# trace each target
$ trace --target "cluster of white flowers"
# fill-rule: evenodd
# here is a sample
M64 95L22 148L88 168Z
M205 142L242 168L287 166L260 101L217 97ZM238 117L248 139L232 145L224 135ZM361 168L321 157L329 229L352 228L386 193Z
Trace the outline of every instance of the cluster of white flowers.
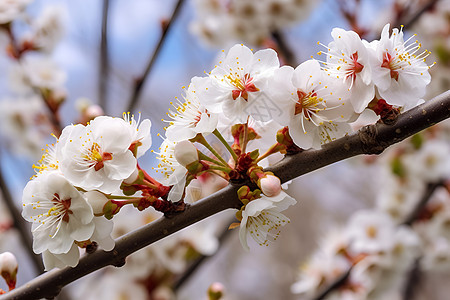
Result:
M351 272L344 287L329 295L329 299L394 299L402 289L402 285L406 274L411 268L419 253L420 240L413 230L405 226L397 227L386 213L374 211L359 211L352 216L345 228L333 232L322 241L318 251L314 253L310 261L303 265L299 280L291 286L292 293L312 296L316 295L346 273L352 267Z
M18 18L23 14L26 7L33 0L1 0L0 3L0 25L9 24L14 20Z
M353 268L344 286L331 294L329 299L394 299L400 295L405 285L406 273L411 271L414 266L427 274L431 272L446 273L450 272L450 227L450 193L445 185L450 178L450 138L447 122L435 126L414 136L408 140L388 150L385 155L376 160L377 166L372 183L378 187L374 210L359 211L352 215L345 228L326 237L318 249L302 269L299 280L291 287L294 293L316 295L328 287L351 268ZM429 184L439 184L443 185L436 189L429 199L424 199ZM407 221L411 226L401 225ZM420 203L427 200L425 205Z
M381 171L380 184L386 187L377 196L377 206L388 213L397 222L410 216L419 203L427 188L427 184L446 183L450 178L450 137L446 123L436 126L417 135L411 139L409 143L405 143L389 151L384 158L380 160L383 167ZM448 226L450 211L449 201L450 195L446 187L440 187L434 193L423 209L417 221L413 222L413 228L421 237L423 244L422 258L420 262L422 269L428 272L437 271L450 272L450 258L448 251L450 244L450 232Z
M171 300L176 298L172 289L176 275L182 274L187 268L189 263L200 255L213 255L218 248L219 244L216 235L223 222L220 218L199 223L187 228L129 256L126 265L120 269L111 267L106 269L104 273L93 275L93 279L87 278L73 287L74 294L77 298L89 300L102 298L107 296L111 299L123 299L152 299ZM124 208L125 213L119 214L114 219L114 228L112 236L119 237L128 232L138 228L160 217L161 213L153 211L138 212L130 208Z
M269 232L279 227L282 222L288 219L279 213L294 203L293 199L281 192L280 181L275 177L265 173L258 165L267 166L269 156L276 153L285 153L288 147L294 145L303 149L315 148L351 133L351 124L365 111L373 111L384 119L389 111L407 110L419 104L430 80L429 67L425 62L428 51L422 51L419 41L410 42L412 37L405 42L402 30L395 29L389 36L389 24L384 27L380 40L369 43L363 40L354 32L336 28L332 32L333 41L327 46L326 61L309 60L294 68L280 65L276 52L270 48L255 52L239 43L225 53L211 72L204 77L193 77L185 95L185 101L173 104L175 111L169 111L165 138L158 153L160 162L156 170L163 173L168 185L174 185L169 195L170 200L179 201L185 193L185 186L198 176L209 172L221 176L227 180L248 177L261 188L263 198L251 197L244 204L245 210L239 215L242 245L247 249L246 236L250 235L261 244L265 244ZM217 137L232 157L224 157L205 138L212 133ZM256 231L252 221L262 218L263 212L276 216L276 220L269 218ZM260 156L259 149L269 149ZM278 206L282 201L290 204ZM198 148L193 143L202 144ZM257 203L271 202L265 205ZM227 140L234 144L229 146Z
M310 12L317 2L309 0L266 0L262 1L254 0L234 0L230 1L218 0L196 0L193 4L197 16L191 25L191 31L198 36L208 44L215 46L222 46L237 42L243 42L248 44L261 46L267 39L270 39L272 32L294 24L308 17Z
M108 251L114 247L114 242L111 237L112 223L101 216L97 217L93 214L103 215L103 207L108 201L111 193L121 194L120 189L122 182L128 180L132 183L137 177L137 157L141 156L151 146L150 121L136 122L132 116L124 114L124 118L98 117L86 126L80 124L67 126L56 143L48 146L36 169L38 174L26 185L23 194L23 218L32 223L33 241L33 249L35 253L43 253L44 263L47 270L54 267L75 266L79 259L79 246L84 247L92 242L96 242L104 249Z
M60 7L50 6L43 10L42 14L35 19L26 16L30 21L27 33L20 36L12 28L12 24L24 14L26 6L30 1L7 1L0 1L0 24L3 24L0 34L6 34L2 31L9 31L9 44L6 50L11 58L8 68L10 81L10 96L0 100L0 110L5 118L2 119L1 133L10 141L10 145L14 152L25 154L33 158L39 157L39 145L44 144L50 132L56 132L60 130L58 122L58 108L67 96L64 86L66 79L66 73L59 68L52 60L49 55L58 43L63 35L63 21L64 12Z

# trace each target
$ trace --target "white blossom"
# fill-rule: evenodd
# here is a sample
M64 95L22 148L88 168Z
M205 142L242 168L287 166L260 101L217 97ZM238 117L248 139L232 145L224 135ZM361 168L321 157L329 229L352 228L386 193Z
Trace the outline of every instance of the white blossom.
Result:
M217 125L218 119L217 114L212 113L205 109L199 102L196 91L202 88L202 86L210 79L206 78L194 77L186 92L185 100L182 104L179 100L177 107L171 103L174 107L175 111L169 110L168 116L172 119L169 123L171 125L166 128L166 137L175 142L192 139L198 134L208 134L214 131Z
M127 124L131 133L131 143L130 148L137 148L136 154L136 158L140 157L150 148L152 143L151 130L151 121L148 119L146 119L141 122L140 121L141 116L139 112L139 117L137 121L135 119L133 114L127 113L123 113L123 119Z
M295 70L290 67L285 66L276 71L274 77L269 94L271 99L276 102L280 109L283 113L279 116L275 116L275 120L282 125L289 127L289 133L295 144L302 148L307 149L311 148L319 149L322 144L329 142L345 135L351 132L350 126L346 123L354 114L352 106L347 101L348 99L347 88L342 89L342 84L338 85L336 81L330 81L330 78L323 73L318 62L314 60L308 60L297 67Z
M290 222L288 218L281 213L289 207L297 202L296 200L285 193L282 190L277 196L271 197L267 197L262 194L260 198L250 201L242 212L242 219L240 223L239 235L240 241L244 249L248 251L249 247L247 241L249 235L260 245L267 245L269 240L276 240L280 232L280 227L285 225Z
M369 53L366 47L361 40L357 33L353 31L346 31L340 28L334 28L331 33L334 41L330 43L327 48L328 52L326 54L327 57L326 62L323 62L323 69L328 75L340 80L346 86L350 92L350 101L356 113L361 113L373 99L375 94L375 90L372 81L372 74L369 57Z
M123 180L129 177L136 169L136 160L129 148L133 140L133 136L129 124L123 120L118 118L104 117L97 117L88 126L78 125L72 125L65 127L57 145L57 153L60 158L60 168L65 177L73 184L86 190L92 190L96 189L106 193L111 193L119 188Z
M268 80L279 66L279 62L275 51L271 49L261 50L253 54L251 50L245 46L239 44L232 47L224 58L209 74L209 79L202 87L198 88L196 93L201 104L209 111L213 113L222 113L227 117L239 123L245 123L249 115L253 116L257 120L263 120L268 117L258 111L261 105L259 102L264 101L265 97L263 96Z
M174 154L175 158L179 164L185 167L199 160L199 156L197 148L196 148L192 142L186 140L180 142L176 144L174 150Z
M33 242L33 249L35 253L41 253L47 250L54 254L64 254L69 252L75 241L84 241L89 240L93 233L95 228L93 220L94 216L91 207L87 202L83 195L72 186L62 175L57 172L44 172L33 180L29 181L24 190L22 199L23 203L23 210L22 215L27 221L32 222Z
M161 173L163 176L162 180L164 184L169 185L173 185L168 195L168 199L174 202L178 201L182 198L184 191L186 181L187 169L178 162L175 157L174 151L177 143L173 142L168 139L165 139L159 148L159 152L154 152L159 155L156 157L159 161L157 168L153 168L157 173Z
M431 78L428 71L429 67L425 62L426 58L429 54L428 50L421 51L422 45L416 40L412 41L415 35L411 36L408 40L404 41L402 27L400 31L396 28L394 28L391 36L389 36L389 23L382 29L381 39L371 43L371 47L375 52L373 55L372 69L373 73L373 81L376 86L381 98L391 105L403 106L410 101L416 101L424 95L426 86L430 83Z

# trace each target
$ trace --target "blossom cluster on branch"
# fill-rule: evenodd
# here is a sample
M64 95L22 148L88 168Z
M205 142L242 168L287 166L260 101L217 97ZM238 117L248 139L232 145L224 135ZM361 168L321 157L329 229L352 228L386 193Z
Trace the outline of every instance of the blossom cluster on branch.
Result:
M380 40L369 43L360 39L355 32L335 28L332 32L333 41L326 48L326 61L309 60L294 68L280 65L276 52L270 49L255 52L241 44L234 45L222 58L217 66L203 77L194 77L185 92L184 101L178 100L168 112L166 135L156 153L159 163L154 169L162 178L158 181L141 168L137 160L151 147L150 120L137 120L129 113L120 118L100 116L85 124L70 125L64 128L54 144L48 145L42 158L35 167L37 173L28 183L23 192L23 217L32 224L34 252L43 254L45 268L77 266L80 255L79 248L86 248L87 253L98 246L107 251L114 249L114 241L111 237L114 217L123 206L131 204L140 211L152 207L168 216L183 212L187 204L201 198L196 192L196 186L213 184L217 187L226 185L230 182L242 185L236 194L242 204L236 215L237 220L230 228L239 227L240 242L249 251L248 236L252 237L258 244L267 246L269 241L277 240L281 229L290 221L282 212L298 202L284 191L279 178L265 169L287 153L297 153L311 148L318 149L324 144L349 134L352 130L351 124L366 110L372 111L386 124L393 123L400 111L409 109L420 103L430 78L425 60L430 52L422 51L419 41L404 41L402 30L394 29L391 35L386 24Z

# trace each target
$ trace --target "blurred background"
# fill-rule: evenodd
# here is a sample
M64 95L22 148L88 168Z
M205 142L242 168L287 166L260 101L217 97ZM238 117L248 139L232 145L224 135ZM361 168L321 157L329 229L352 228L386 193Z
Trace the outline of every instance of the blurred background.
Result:
M415 33L422 46L432 52L429 62L438 62L431 68L432 80L423 99L427 100L448 90L450 85L450 0L404 0L187 0L183 1L131 0L77 0L16 0L19 9L8 11L8 0L0 2L0 114L0 189L0 252L11 251L19 261L18 287L43 272L30 247L30 233L20 216L22 190L34 172L31 166L41 158L41 148L55 140L49 135L72 123L83 122L101 113L116 117L129 110L152 120L153 149L157 152L166 123L160 120L165 117L170 102L181 95L193 76L201 76L212 69L221 50L226 50L236 43L243 43L255 50L270 47L277 51L283 64L298 65L323 49L317 42L327 45L331 40L330 31L335 27L353 30L369 41L377 39L386 22L396 26L403 24L406 38ZM314 299L352 266L356 270L341 287L327 295L328 299L447 299L450 268L450 201L449 193L450 126L448 120L377 156L358 157L338 163L294 180L286 191L299 202L286 213L292 223L283 228L280 238L268 247L251 244L251 252L245 252L240 245L236 231L225 230L231 222L234 212L226 211L136 253L122 269L106 268L77 281L66 287L59 299L207 299L207 288L216 281L224 285L225 299ZM355 256L340 265L342 253L336 250L354 215L362 211L388 215L392 222L392 232L406 224L414 242L402 244L402 237L394 237L396 247L389 250L404 252L408 259L402 260L401 266L376 261L387 252L362 253L373 260L357 270ZM159 217L156 212L139 213L131 208L115 217L115 237L119 236ZM141 166L148 170L157 164L155 156L149 152L139 160ZM221 187L221 183L213 182L209 189L200 186L197 194L202 197ZM411 220L407 219L416 208L421 211ZM392 278L390 284L384 282L382 278ZM355 128L368 123L364 119Z

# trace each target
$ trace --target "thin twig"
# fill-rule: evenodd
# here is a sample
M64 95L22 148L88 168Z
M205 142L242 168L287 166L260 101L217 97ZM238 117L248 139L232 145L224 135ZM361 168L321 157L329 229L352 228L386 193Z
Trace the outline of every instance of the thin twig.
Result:
M414 263L409 275L408 278L405 288L403 298L405 300L409 300L413 299L414 292L416 291L418 282L419 282L421 277L420 262L420 258L418 258Z
M31 228L28 223L28 222L24 220L15 204L6 182L0 169L0 190L3 199L12 217L14 226L19 232L20 237L25 248L27 252L33 263L33 265L37 273L40 274L44 272L44 268L41 257L32 251L33 247L32 246L33 242L31 232Z
M101 33L100 56L99 63L100 61L99 72L99 86L98 103L101 108L106 112L106 105L107 87L109 71L109 64L108 41L108 26L109 4L110 0L103 0L102 17Z
M398 20L394 27L398 27L403 24L405 28L408 28L414 24L420 17L424 13L431 9L439 0L430 0L425 4L414 14L405 20Z
M0 297L0 300L11 299L38 299L44 297L52 297L58 294L62 287L90 273L109 265L122 266L127 256L169 235L212 215L230 208L239 209L241 204L237 196L237 190L246 183L232 184L190 206L188 204L185 211L170 217L163 217L117 239L115 248L111 251L107 252L99 250L81 258L78 265L73 268L68 267L59 270L55 270L45 273L22 286ZM394 125L376 124L364 127L356 133L336 140L325 145L319 150L309 150L287 156L274 166L269 169L284 182L295 178L344 159L363 154L379 154L387 147L415 134L426 128L450 117L450 90L400 115Z
M297 65L296 59L294 53L286 41L285 37L281 31L277 30L272 32L272 37L275 41L276 42L282 58L284 60L285 64L294 67L298 66Z
M429 183L422 197L410 215L411 216L408 216L403 224L406 225L412 225L412 224L420 215L420 214L430 198L437 188L443 185L442 181L437 183Z
M338 288L346 282L348 278L351 273L352 269L352 267L350 267L347 271L335 280L329 287L314 298L312 299L317 300L322 300L331 292Z
M181 9L182 3L183 5L184 0L178 0L171 17L168 21L163 27L162 34L158 43L149 61L143 74L140 78L136 79L131 97L126 111L133 111L137 104L143 88L146 81L157 59L171 27L175 21Z

